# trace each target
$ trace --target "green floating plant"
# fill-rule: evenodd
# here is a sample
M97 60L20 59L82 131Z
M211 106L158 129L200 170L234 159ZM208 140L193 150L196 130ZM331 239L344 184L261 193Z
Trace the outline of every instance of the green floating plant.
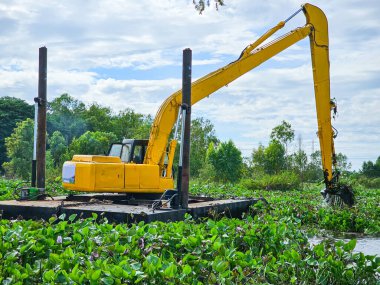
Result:
M173 223L156 222L149 224L140 223L128 226L123 224L110 224L107 220L87 219L76 219L72 215L68 218L61 216L59 222L25 221L0 220L0 284L200 284L375 284L380 264L380 258L352 252L357 242L353 240L346 243L325 241L313 247L308 243L308 239L301 226L302 220L294 216L283 217L275 216L261 209L255 216L249 215L242 219L234 219L222 218L218 220L206 219L202 221L194 221L189 217L185 221Z
M47 221L17 220L0 220L0 284L375 284L379 283L380 257L355 252L356 240L345 242L328 239L316 245L310 245L307 233L319 233L323 230L352 231L379 234L379 211L378 207L380 190L358 190L358 204L352 208L334 209L323 205L317 189L298 191L254 191L231 185L192 185L191 192L196 195L265 197L270 205L259 202L241 219L230 219L226 218L194 220L187 214L185 221L169 223L157 222L146 224L113 224L94 214L92 218L82 219L77 215L53 217Z

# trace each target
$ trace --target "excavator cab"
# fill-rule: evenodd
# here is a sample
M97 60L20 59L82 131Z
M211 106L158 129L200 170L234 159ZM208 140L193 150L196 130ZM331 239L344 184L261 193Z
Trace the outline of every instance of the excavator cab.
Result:
M108 152L108 156L120 157L121 161L125 163L129 163L142 164L145 156L146 150L148 144L148 140L125 139L124 139L122 143L112 143Z

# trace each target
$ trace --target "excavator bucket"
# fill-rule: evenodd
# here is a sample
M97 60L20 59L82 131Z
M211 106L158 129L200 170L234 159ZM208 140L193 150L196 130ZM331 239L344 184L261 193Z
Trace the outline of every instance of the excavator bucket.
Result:
M352 187L346 185L340 184L337 185L337 186L332 189L325 189L321 191L322 196L323 196L326 203L330 205L337 206L341 206L344 204L349 205L347 206L352 207L354 205L355 201L354 193Z

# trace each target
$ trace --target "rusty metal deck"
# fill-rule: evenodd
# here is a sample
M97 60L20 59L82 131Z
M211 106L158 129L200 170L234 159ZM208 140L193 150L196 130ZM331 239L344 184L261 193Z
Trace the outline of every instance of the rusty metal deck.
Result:
M161 208L154 210L148 205L138 205L118 204L111 200L105 200L91 199L87 201L68 201L66 196L54 197L54 200L32 201L20 201L14 200L4 201L0 201L0 211L2 214L2 218L11 219L21 218L26 219L48 219L53 215L59 215L64 213L67 215L76 214L80 217L86 218L91 217L93 213L106 217L109 221L116 222L130 223L143 221L147 223L155 221L178 221L183 220L187 212L195 218L206 217L210 215L216 215L221 214L230 217L240 217L243 212L247 211L249 207L258 201L258 199L242 199L238 200L232 199L207 201L207 199L203 200L190 200L188 210L182 209Z

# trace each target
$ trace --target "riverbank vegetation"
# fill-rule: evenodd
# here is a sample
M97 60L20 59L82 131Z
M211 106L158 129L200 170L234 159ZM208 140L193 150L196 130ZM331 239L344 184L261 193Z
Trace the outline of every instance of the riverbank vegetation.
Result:
M377 206L380 190L359 190L358 204L353 208L335 209L324 206L314 189L299 191L253 191L240 187L233 193L231 186L192 184L191 194L230 197L235 194L253 197L260 195L268 201L268 205L261 201L240 219L229 219L222 216L215 216L202 220L194 220L189 216L182 222L165 223L159 222L147 224L142 223L130 225L110 224L106 219L95 215L90 219L81 219L74 215L53 217L48 221L0 220L0 281L4 284L33 284L37 283L56 284L203 284L376 284L379 272L380 258L355 252L355 239L348 242L326 240L314 246L309 243L308 236L328 230L333 230L379 234L379 210ZM2 182L1 194L5 197L10 182Z

